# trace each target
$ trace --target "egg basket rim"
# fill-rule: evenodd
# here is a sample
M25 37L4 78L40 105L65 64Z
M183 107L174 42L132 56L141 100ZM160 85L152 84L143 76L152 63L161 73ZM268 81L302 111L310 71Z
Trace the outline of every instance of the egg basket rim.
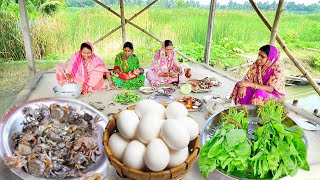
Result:
M157 172L147 171L143 171L135 169L130 168L126 166L121 162L116 159L113 155L108 145L109 138L115 131L117 129L116 124L116 118L122 110L117 112L108 123L103 134L103 145L108 159L110 163L115 169L118 175L122 178L135 179L139 179L142 177L149 179L154 177L158 177L162 179L175 179L184 177L189 171L194 163L197 159L200 149L200 134L198 134L197 138L192 141L190 141L188 145L188 149L190 153L188 157L184 162L177 166L172 168ZM127 110L135 110L135 105L127 106ZM162 104L163 106L167 107L167 104Z

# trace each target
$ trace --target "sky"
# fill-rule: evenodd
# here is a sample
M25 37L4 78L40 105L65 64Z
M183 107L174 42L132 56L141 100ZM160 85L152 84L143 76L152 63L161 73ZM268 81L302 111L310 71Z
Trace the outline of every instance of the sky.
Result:
M287 0L284 2L295 2L297 4L303 4L303 3L307 5L319 2L319 0ZM209 5L211 1L212 0L196 0L194 1L199 1L201 5L202 4L205 5ZM230 0L218 0L216 1L220 4L225 4L229 3ZM249 0L232 0L235 2L239 3L243 3L247 1L249 2ZM256 0L253 2L265 2L269 1L271 3L274 1L272 0ZM277 0L276 0L277 2L279 1Z

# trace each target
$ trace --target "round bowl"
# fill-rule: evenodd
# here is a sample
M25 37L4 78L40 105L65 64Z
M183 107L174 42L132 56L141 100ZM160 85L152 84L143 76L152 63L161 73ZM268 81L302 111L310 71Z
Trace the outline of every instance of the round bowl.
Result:
M140 87L139 90L140 92L147 95L152 94L155 90L155 88L153 87Z
M80 95L82 90L82 86L78 84L66 84L62 86L60 85L55 85L57 86L53 87L53 91L54 91L57 97L75 98L78 98Z
M9 157L13 155L13 144L12 135L16 132L22 132L23 124L25 119L24 115L21 111L26 107L39 108L40 105L48 105L55 103L63 106L68 105L72 107L76 110L82 110L87 113L94 117L97 116L102 120L96 123L98 128L96 133L97 137L96 136L99 149L101 155L97 158L96 162L88 166L83 172L84 174L91 173L99 173L103 176L107 176L108 169L109 163L104 152L103 151L104 147L102 143L102 137L104 129L108 122L108 118L100 112L92 107L80 101L72 99L54 98L45 98L43 99L38 99L29 101L14 108L8 111L5 115L3 119L0 124L0 155L2 159L5 157ZM28 173L24 170L22 168L18 169L10 168L11 171L21 178L27 180L34 180L41 179L45 180L47 178L36 177ZM81 179L81 177L76 177L74 178L67 178L70 179Z

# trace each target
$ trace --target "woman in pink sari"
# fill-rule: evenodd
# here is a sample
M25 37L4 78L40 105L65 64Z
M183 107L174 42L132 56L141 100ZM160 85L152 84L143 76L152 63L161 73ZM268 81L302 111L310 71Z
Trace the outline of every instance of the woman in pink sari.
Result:
M236 84L230 97L237 104L242 104L246 105L250 104L259 105L263 104L266 100L270 98L279 99L285 96L285 77L284 72L281 66L279 59L280 52L275 46L271 45L265 45L259 49L258 59L253 64L245 76L242 81L241 81Z
M173 82L179 82L179 80L181 80L183 74L182 73L182 68L178 63L175 50L173 48L173 43L169 40L165 40L160 50L156 51L153 58L150 70L147 73L147 78L150 82L152 86L158 86L164 84L169 84Z
M102 59L93 53L93 45L89 42L85 42L81 44L80 51L77 52L72 56L68 65L61 63L56 67L56 77L60 85L71 83L76 83L82 86L82 94L84 94L102 89L109 89L105 82L103 77L105 74L109 82L111 83L110 74L104 63Z

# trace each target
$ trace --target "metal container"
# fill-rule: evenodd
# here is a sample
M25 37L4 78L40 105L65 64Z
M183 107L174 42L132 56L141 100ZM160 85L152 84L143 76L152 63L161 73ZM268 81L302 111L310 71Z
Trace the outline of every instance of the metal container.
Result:
M205 123L201 131L200 136L200 148L204 145L206 141L210 140L214 135L216 131L216 130L220 128L221 124L222 113L227 113L229 109L225 109L221 111L214 114L210 117L208 119ZM242 109L246 109L248 113L249 118L248 127L247 132L248 130L248 137L251 138L254 136L254 132L255 132L257 128L263 124L261 120L257 117L258 111L257 113L258 107L259 106L252 105L249 105L245 106L238 106L235 108ZM231 178L236 179L258 179L252 175L254 174L249 173L243 174L231 174L227 173L227 171L218 168L217 170L221 173ZM286 117L282 122L282 124L284 124L289 127L290 127L297 124L289 117ZM308 145L306 136L303 136L302 139L306 145L307 149Z
M81 95L82 87L81 85L77 84L66 84L62 86L60 85L56 85L53 89L53 90L55 93L57 97L75 98L77 98Z
M22 112L22 108L27 107L37 108L41 104L49 106L50 104L55 103L62 105L71 105L74 109L79 110L81 109L87 113L93 116L99 115L101 121L97 122L98 130L97 137L97 141L101 154L95 163L87 167L82 173L87 173L91 172L100 173L104 176L107 176L108 169L109 163L104 152L104 147L102 141L102 136L106 125L108 121L107 117L97 110L86 104L80 101L72 99L54 98L45 98L43 99L38 99L29 101L21 105L14 108L7 112L0 124L0 139L1 137L0 146L0 156L3 158L7 156L12 156L13 152L13 145L12 134L16 132L21 132L23 127L24 116ZM27 180L31 180L46 179L44 178L36 177L29 174L21 168L19 169L11 169L11 171L21 178ZM81 179L79 178L70 178L68 179Z

